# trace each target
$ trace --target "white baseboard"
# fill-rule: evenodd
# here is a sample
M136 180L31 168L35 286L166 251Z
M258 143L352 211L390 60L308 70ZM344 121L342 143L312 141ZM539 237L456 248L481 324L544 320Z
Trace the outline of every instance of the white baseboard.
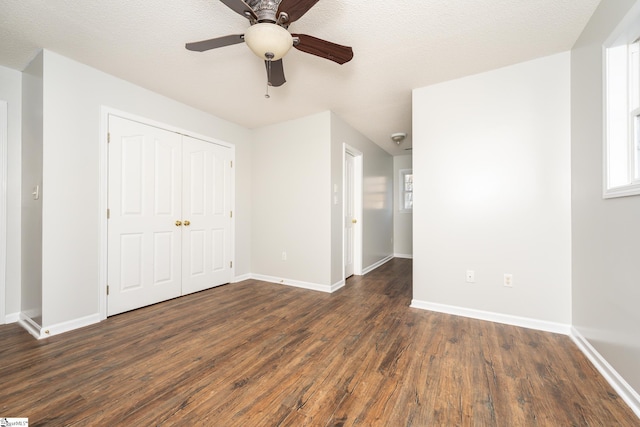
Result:
M42 328L41 333L41 338L44 338L70 331L94 324L99 323L102 319L98 313L95 314L76 319L52 325Z
M328 285L324 285L307 282L300 281L269 276L256 274L252 274L250 278L257 280L285 285L295 287L328 293L332 293L332 286Z
M280 284L328 293L332 293L345 286L346 283L345 278L331 285L325 285L288 279L265 275L249 273L241 276L237 276L233 279L233 283L251 279ZM383 259L369 266L362 271L362 276L374 270L384 264L393 259L395 255L389 255Z
M394 257L393 255L389 255L381 260L363 269L362 274L363 275L365 275L370 272L381 266L387 262L393 259Z
M24 313L19 313L19 318L18 322L20 326L21 326L28 332L37 339L40 339L40 335L41 327L37 323Z
M400 254L396 253L393 255L395 258L412 259L413 259L413 255L411 254Z
M411 303L411 307L416 308L471 318L533 329L566 335L570 335L571 329L570 325L534 319L472 309L467 308L427 302L413 299Z
M5 317L5 324L15 323L19 321L20 317L19 316L19 312L15 312L17 313L6 314Z
M251 279L252 277L253 276L249 273L239 276L237 276L233 278L231 283L237 283L242 281Z
M241 276L236 276L231 283L237 283L242 281L251 279L280 284L312 290L331 293L345 286L345 279L341 280L329 286L287 279L278 278L276 277L249 273Z
M574 342L582 352L593 364L596 368L639 418L640 418L640 396L606 360L589 342L575 327L571 327L570 336Z
M44 327L42 327L27 316L21 313L19 323L33 336L38 339L46 338L100 322L102 320L99 314L95 314L72 320Z
M330 292L332 293L344 287L346 283L345 279L343 279L339 281L338 282L331 285L331 290Z

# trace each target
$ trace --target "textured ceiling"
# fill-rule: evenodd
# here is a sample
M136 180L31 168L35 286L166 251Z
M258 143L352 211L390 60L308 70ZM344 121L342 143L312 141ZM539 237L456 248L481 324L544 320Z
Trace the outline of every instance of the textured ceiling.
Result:
M264 64L242 43L202 53L185 51L184 43L231 34L243 34L249 22L217 0L0 0L0 65L21 71L41 48L46 48L248 128L254 128L327 110L331 110L391 154L405 154L411 145L411 89L569 50L601 0L396 0L392 1L322 0L289 28L290 32L307 34L353 47L355 58L347 64L341 65L292 49L283 60L287 82L284 86L270 89L271 99L265 99L266 79ZM407 140L398 147L389 138L395 132L409 132Z

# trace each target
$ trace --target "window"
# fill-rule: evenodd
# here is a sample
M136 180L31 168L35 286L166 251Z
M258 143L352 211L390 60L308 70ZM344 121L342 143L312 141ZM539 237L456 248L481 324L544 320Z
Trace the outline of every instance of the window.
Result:
M605 114L604 185L603 197L607 198L627 196L640 194L640 26L640 2L637 2L605 44Z
M400 195L399 204L400 208L400 212L412 212L413 202L413 175L411 169L404 169L400 171L399 175L400 189L399 193Z

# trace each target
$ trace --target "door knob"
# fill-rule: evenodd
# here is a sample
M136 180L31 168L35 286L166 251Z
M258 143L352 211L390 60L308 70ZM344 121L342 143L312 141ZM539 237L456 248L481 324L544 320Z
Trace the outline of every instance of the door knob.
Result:
M179 220L178 219L175 223L176 226L181 226L182 224L183 223Z
M190 225L190 221L189 220L185 220L184 222L184 226L188 226Z
M352 223L355 224L357 223L357 219L353 218L355 219L352 219Z

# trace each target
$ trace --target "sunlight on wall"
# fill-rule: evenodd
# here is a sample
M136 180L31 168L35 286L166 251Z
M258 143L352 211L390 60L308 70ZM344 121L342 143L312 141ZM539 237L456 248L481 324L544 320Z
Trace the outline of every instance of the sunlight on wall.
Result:
M377 210L385 209L387 200L386 195L388 184L388 179L384 176L380 176L378 177L365 177L364 181L364 185L363 205L364 209Z

